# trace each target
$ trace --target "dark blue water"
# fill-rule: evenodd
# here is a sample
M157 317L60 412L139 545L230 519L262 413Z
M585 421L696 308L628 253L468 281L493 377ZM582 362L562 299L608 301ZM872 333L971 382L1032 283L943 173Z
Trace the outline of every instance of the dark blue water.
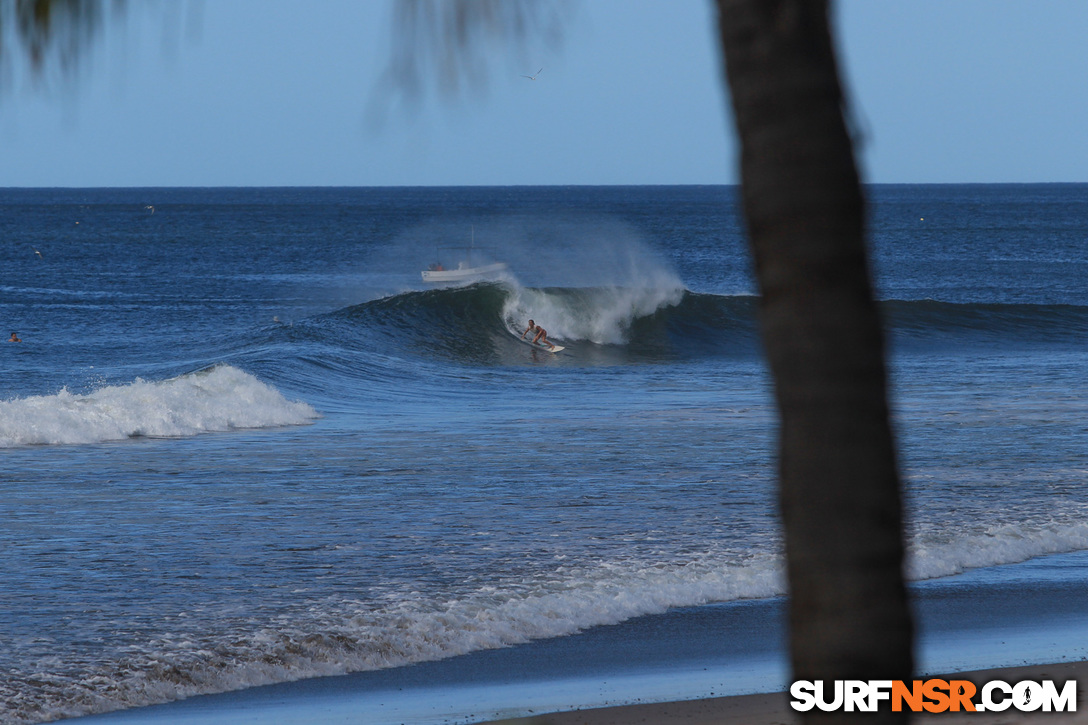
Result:
M23 342L0 342L0 445L5 469L0 500L0 720L32 722L289 679L401 665L574 632L683 606L781 594L780 536L773 506L774 415L754 317L754 289L733 189L725 187L509 188L0 190L0 318ZM911 577L929 579L983 566L1000 578L1002 566L1045 554L1088 549L1084 382L1088 368L1088 185L883 186L870 189L873 269L891 337L893 400L907 488ZM497 277L456 287L425 286L419 271L468 244L509 269ZM516 339L531 316L566 350L554 355Z

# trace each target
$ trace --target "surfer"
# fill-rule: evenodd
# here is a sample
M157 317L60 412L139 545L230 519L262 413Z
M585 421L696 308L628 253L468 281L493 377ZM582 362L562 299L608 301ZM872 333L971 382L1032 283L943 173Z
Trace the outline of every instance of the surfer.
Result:
M12 342L21 342L21 340L14 331L13 333L12 331L10 339L7 341Z
M555 345L548 340L546 330L535 324L534 320L530 319L528 322L528 326L521 336L523 340L530 331L535 332L535 336L532 340L533 344L540 344L541 342L549 347L549 348L554 349Z

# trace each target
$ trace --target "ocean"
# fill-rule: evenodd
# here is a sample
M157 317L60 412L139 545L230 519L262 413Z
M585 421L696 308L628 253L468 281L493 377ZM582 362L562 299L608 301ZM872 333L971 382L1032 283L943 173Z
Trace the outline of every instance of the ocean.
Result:
M674 612L690 616L732 603L776 601L784 592L780 529L775 510L775 413L755 320L755 290L734 187L4 189L0 198L0 722L22 724L144 706L199 695L342 673L388 671L537 642L557 644ZM880 185L868 187L873 275L887 325L892 404L905 488L909 577L916 588L960 580L1011 586L1025 597L1043 585L1019 564L1088 549L1088 185ZM420 272L436 262L454 268L469 246L477 259L509 265L497 278L456 286L424 285ZM566 350L553 354L518 341L530 317ZM1082 582L1088 573L1080 559L1064 576ZM999 647L981 664L1004 665Z

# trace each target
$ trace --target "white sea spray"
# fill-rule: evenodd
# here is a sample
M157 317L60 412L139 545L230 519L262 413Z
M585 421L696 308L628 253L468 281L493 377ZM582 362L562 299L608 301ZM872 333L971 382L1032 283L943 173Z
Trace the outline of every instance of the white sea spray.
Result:
M504 318L517 325L524 325L530 317L546 329L551 337L569 341L583 340L601 344L621 344L626 342L631 325L636 319L650 315L662 308L677 304L683 295L683 289L677 287L655 288L629 288L618 287L588 290L581 292L557 294L542 290L518 288L508 300L503 311Z

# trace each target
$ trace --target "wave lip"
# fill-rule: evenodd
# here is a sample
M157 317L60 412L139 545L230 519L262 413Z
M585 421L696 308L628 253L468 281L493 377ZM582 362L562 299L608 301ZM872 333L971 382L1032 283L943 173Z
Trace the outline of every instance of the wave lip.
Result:
M138 378L128 385L104 387L86 395L72 394L65 389L52 396L33 396L0 403L0 448L34 445L63 445L96 443L136 437L186 437L208 432L301 425L321 417L309 404L285 399L278 391L248 373L228 365L219 366L158 382L149 382Z

